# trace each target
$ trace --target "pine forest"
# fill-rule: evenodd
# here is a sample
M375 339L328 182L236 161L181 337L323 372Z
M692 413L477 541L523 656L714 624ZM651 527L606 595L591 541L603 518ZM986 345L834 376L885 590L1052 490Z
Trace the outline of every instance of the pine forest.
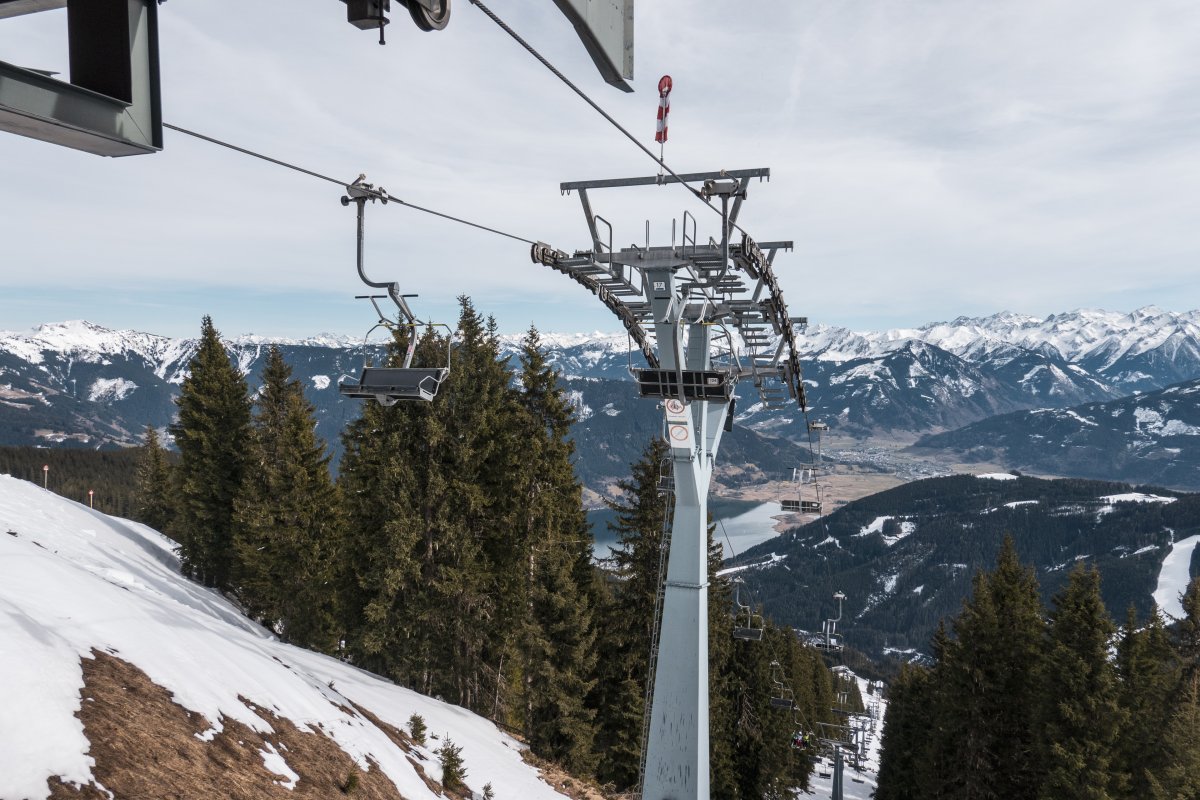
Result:
M171 454L152 427L122 479L130 498L116 509L165 531L179 544L185 574L228 595L284 641L324 652L423 693L469 708L526 740L533 754L614 793L637 790L663 529L670 513L670 494L659 491L660 469L667 450L661 439L648 441L611 507L618 547L596 558L569 434L575 416L556 372L544 358L537 329L529 328L516 364L501 357L495 325L462 296L448 382L434 403L362 404L362 414L343 431L344 456L334 480L326 443L316 437L312 408L277 348L269 353L261 388L253 394L222 345L212 319L204 318L200 345L181 388ZM722 555L710 529L709 590L712 787L721 798L782 798L807 785L817 757L812 749L793 745L801 732L832 721L836 678L819 655L790 630L766 622L761 642L734 639L734 586L717 572ZM445 352L447 341L432 329L417 332L416 357ZM784 681L795 705L785 713L770 703ZM410 344L399 330L390 350L397 359Z

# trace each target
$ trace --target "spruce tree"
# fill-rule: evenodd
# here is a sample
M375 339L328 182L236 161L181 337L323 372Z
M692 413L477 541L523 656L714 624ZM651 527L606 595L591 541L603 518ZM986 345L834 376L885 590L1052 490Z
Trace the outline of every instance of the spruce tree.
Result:
M1184 612L1184 616L1174 627L1173 639L1175 648L1182 665L1185 679L1200 671L1200 577L1191 580L1181 599Z
M1165 766L1156 774L1150 773L1146 776L1150 794L1142 796L1160 800L1194 800L1200 797L1200 675L1194 674L1185 680L1175 701L1168 725L1161 733L1157 740L1164 751Z
M1161 735L1168 722L1170 697L1178 684L1177 663L1159 612L1155 607L1144 629L1139 627L1135 608L1131 605L1118 643L1116 665L1119 688L1118 698L1125 720L1119 731L1112 769L1122 797L1141 798L1150 796L1150 776L1159 772L1165 763Z
M171 475L171 468L156 429L151 425L147 425L142 444L139 448L136 476L136 519L152 528L161 532L168 530L173 514Z
M1071 573L1067 586L1055 596L1048 627L1047 651L1039 672L1042 697L1040 704L1041 718L1039 737L1043 775L1038 797L1046 799L1069 797L1091 800L1108 800L1113 780L1112 760L1118 731L1124 720L1117 698L1118 688L1108 653L1114 628L1100 596L1100 577L1097 570L1080 565Z
M876 800L923 800L930 796L923 759L926 753L925 743L933 724L930 714L930 671L922 667L905 664L898 675L889 686L888 709L882 733L880 762Z
M520 538L506 548L526 555L528 615L524 615L524 684L527 736L534 752L557 761L578 774L590 774L598 760L593 749L595 710L587 707L586 699L594 684L596 630L592 619L594 578L590 565L591 540L582 503L582 487L575 476L572 461L574 447L569 437L574 414L558 383L556 371L546 362L536 328L530 327L522 344L519 404L522 414L511 445L513 488L521 501L512 506L517 515L512 531ZM508 570L507 559L496 559L496 573L503 575Z
M636 786L641 758L641 737L646 688L649 680L649 659L664 523L670 513L670 497L659 493L660 470L668 452L666 444L657 437L647 443L639 460L631 466L631 477L618 483L623 495L607 504L616 514L616 521L609 526L617 535L617 546L611 551L615 576L608 607L604 611L605 624L601 629L599 675L590 706L598 709L595 745L600 757L596 773L602 783L612 783L619 792Z
M338 480L346 515L346 542L336 567L340 626L345 632L348 658L357 665L411 686L409 676L420 672L424 656L411 640L414 624L412 610L418 606L420 581L416 553L422 537L417 511L418 476L424 472L416 459L423 455L415 431L424 410L415 403L401 404L388 408L371 401L363 403L361 416L349 424L343 434L344 452Z
M189 374L182 383L180 396L176 400L179 410L178 420L170 429L181 456L174 473L178 503L170 531L179 543L183 572L207 585L223 590L229 589L234 559L232 536L234 499L240 489L245 467L250 425L250 403L244 378L231 361L210 318L204 316L198 350L189 363Z
M735 759L736 704L737 685L735 663L737 657L736 644L733 635L734 622L731 612L734 604L732 584L728 578L719 574L722 564L723 546L713 538L715 526L709 523L708 593L710 753L710 780L711 796L718 798L733 797L736 791L737 767Z
M512 532L511 437L518 409L495 331L463 297L450 376L433 403L399 403L387 409L366 402L362 418L347 428L341 481L349 519L349 539L339 579L350 658L415 689L490 715L494 711L496 695L505 683L502 669L513 645L512 585L524 583L524 570L513 573ZM442 359L447 340L428 329L417 344L418 358ZM398 331L392 358L403 351L409 331Z
M1011 537L1006 537L993 572L975 576L972 593L954 624L956 639L942 642L944 649L933 679L940 683L943 695L938 726L931 743L948 762L958 766L950 772L931 771L946 783L947 796L970 798L1034 798L1039 780L1032 755L1035 744L1033 711L1037 695L1034 675L1042 650L1043 625L1038 590L1033 570L1020 564Z
M256 401L250 456L242 489L235 503L234 540L237 559L237 591L250 613L278 632L283 640L311 648L331 650L339 639L334 624L333 571L343 530L340 498L329 473L329 460L324 444L316 437L314 411L277 347L271 346L263 372L263 384Z

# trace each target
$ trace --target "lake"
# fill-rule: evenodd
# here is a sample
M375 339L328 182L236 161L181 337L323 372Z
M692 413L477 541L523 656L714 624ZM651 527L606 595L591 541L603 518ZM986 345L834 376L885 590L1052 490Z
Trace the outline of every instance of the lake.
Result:
M741 553L753 546L779 535L772 527L776 522L772 516L781 514L778 503L762 503L751 501L711 498L710 511L717 522L716 537L722 542L725 559ZM588 519L592 525L594 540L593 551L598 558L608 558L609 548L616 545L616 537L607 527L607 523L615 520L615 514L607 509L589 511Z

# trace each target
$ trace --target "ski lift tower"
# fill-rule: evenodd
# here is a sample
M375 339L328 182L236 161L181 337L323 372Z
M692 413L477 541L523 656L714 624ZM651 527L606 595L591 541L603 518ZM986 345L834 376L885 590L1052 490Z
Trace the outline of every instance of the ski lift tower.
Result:
M751 180L769 178L769 169L743 170L562 183L563 193L578 192L591 238L590 247L570 255L539 243L532 248L532 259L565 274L586 287L619 318L647 364L632 370L641 396L656 399L664 410L664 437L670 447L675 499L665 580L661 588L661 633L652 667L653 683L648 740L643 753L643 800L705 800L709 799L708 613L707 495L722 432L731 428L735 384L749 382L764 407L781 408L794 403L807 408L794 331L807 320L790 316L772 266L777 251L791 249L791 241L756 242L748 235L735 236L736 223ZM669 246L650 246L648 222L645 245L614 249L612 224L592 211L590 192L601 189L662 185L679 181L700 186L699 195L721 213L719 236L700 240L695 217L685 210Z

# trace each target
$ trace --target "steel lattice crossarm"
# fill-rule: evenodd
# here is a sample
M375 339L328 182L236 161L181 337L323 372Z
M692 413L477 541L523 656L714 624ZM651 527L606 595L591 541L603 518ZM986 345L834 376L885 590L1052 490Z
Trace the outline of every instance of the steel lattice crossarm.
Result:
M751 179L770 179L767 168L661 176L569 182L559 185L564 194L578 192L592 241L591 248L569 254L540 243L532 246L532 260L564 273L590 290L616 315L640 350L650 369L636 370L643 395L709 400L732 396L732 386L741 380L750 380L766 408L783 408L790 397L805 411L807 407L795 331L808 323L805 317L791 317L772 264L778 251L792 249L792 241L755 242L747 233L734 242L733 232ZM702 184L700 195L709 202L720 201L722 238L698 241L696 218L688 212L672 224L672 244L664 247L645 245L614 249L612 224L592 210L590 190L667 184L677 182ZM711 370L683 371L680 359L670 359L668 369L661 369L659 355L680 350L683 324L701 324L715 327ZM664 332L652 309L657 286L647 278L647 271L673 269L683 289L677 316L682 323L669 331L674 341L657 341Z

